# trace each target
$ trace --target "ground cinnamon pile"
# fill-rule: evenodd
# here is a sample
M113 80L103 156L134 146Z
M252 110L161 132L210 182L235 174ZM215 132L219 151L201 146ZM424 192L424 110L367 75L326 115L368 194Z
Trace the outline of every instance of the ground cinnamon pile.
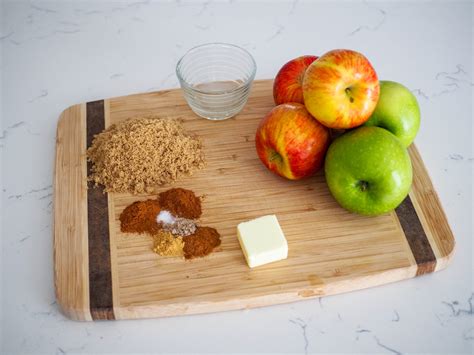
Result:
M184 245L184 255L186 259L191 259L197 257L201 257L210 254L213 250L213 249L221 244L220 236L216 229L209 227L198 227L195 233L191 235L183 237Z
M159 213L161 209L158 201L149 199L145 201L137 201L126 207L120 216L121 228L121 232L132 233L144 233L153 234L157 232L160 228L156 220L156 217Z
M183 256L187 259L202 257L209 254L221 243L220 236L216 229L209 227L197 226L195 219L199 218L202 212L201 205L201 199L195 195L193 191L180 188L174 188L161 193L156 200L137 201L126 207L120 216L121 226L121 231L129 233L147 233L154 237L153 252L163 256ZM161 221L161 215L166 215L167 224Z
M189 219L196 219L200 217L202 212L201 205L201 200L195 195L193 191L180 188L174 188L159 194L159 201L162 209L168 211L175 216L181 217Z
M87 151L87 158L92 164L92 171L88 179L96 184L104 185L106 192L152 193L157 186L172 182L184 175L190 175L197 169L204 168L204 159L201 141L196 137L187 133L184 129L180 121L156 116L146 116L131 119L112 125L106 130L95 136L91 146Z

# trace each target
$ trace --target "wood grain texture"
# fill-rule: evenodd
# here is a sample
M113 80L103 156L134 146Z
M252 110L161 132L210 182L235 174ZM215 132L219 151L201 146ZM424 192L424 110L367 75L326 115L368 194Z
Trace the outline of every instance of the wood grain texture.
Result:
M411 200L410 196L407 196L403 202L396 208L396 213L399 220L408 243L418 266L417 275L433 272L436 265L436 258L416 211Z
M455 245L455 239L450 228L446 215L424 165L423 161L416 147L412 144L409 148L409 152L411 157L414 171L412 190L410 194L411 199L420 219L436 258L436 266L434 271L444 269L449 263L454 253Z
M54 181L54 272L56 297L65 315L73 319L82 320L91 320L89 301L88 234L87 207L87 167L85 154L86 144L86 109L85 104L70 107L62 113L58 123L56 143L56 155Z
M259 121L273 107L272 80L255 82L248 104L237 117L219 122L208 121L194 115L185 102L179 89L104 100L106 126L131 117L147 114L157 114L163 117L182 119L186 129L199 135L203 140L207 164L205 169L172 185L194 190L196 194L204 196L202 224L214 227L222 234L222 244L217 251L204 258L187 261L175 258L160 257L151 252L152 242L151 237L140 235L128 235L121 233L118 218L123 209L132 202L154 197L149 195L108 194L108 210L112 277L113 309L116 319L168 316L254 307L293 301L361 289L416 276L419 268L404 230L395 212L377 217L367 217L351 214L339 207L328 191L323 174L319 174L309 179L291 182L269 173L259 161L254 148L254 134ZM454 245L454 239L430 180L416 149L412 147L410 151L413 162L415 179L410 199L436 260L436 271L446 266ZM289 243L289 256L286 260L253 269L247 267L236 236L237 223L268 214L276 214ZM55 211L56 224L66 220L88 224L80 216L87 215L87 203L77 200L70 210ZM65 199L66 191L77 189L84 181L61 179L62 189L55 188L55 199ZM79 255L71 262L56 264L64 275L74 272L76 264L86 269L88 260ZM72 249L71 240L61 234L63 228L55 232L56 255ZM88 319L84 314L90 314L89 304L64 297L61 303L67 309L71 301L83 306L83 314L68 314L73 319ZM79 130L72 130L72 123L67 127L60 123L57 136L85 136L84 126ZM78 157L85 153L78 146L73 149ZM57 155L57 166L69 157ZM79 116L71 115L68 119L77 120ZM57 282L57 287L62 288L66 284ZM171 188L165 185L159 191ZM86 241L87 235L81 234Z
M93 181L88 181L87 201L88 215L88 233L89 267L90 305L91 316L94 320L105 319L114 319L112 288L112 282L109 222L109 199L102 186L94 187ZM105 130L105 109L104 100L86 103L86 126L87 148L91 147L94 136ZM88 175L92 174L92 164L89 160L87 164Z

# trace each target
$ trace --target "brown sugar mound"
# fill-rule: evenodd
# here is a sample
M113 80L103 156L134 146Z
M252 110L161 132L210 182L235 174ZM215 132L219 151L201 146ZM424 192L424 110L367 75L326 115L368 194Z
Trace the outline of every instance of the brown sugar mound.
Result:
M121 224L121 231L125 233L146 233L153 234L159 232L160 227L155 219L161 210L158 200L138 201L133 203L125 208L119 217Z
M167 210L175 216L181 217L189 219L196 219L200 217L202 212L201 205L201 200L195 195L193 191L180 188L173 188L159 194L159 201L161 206L163 210Z
M105 186L105 192L153 193L157 186L163 185L174 181L185 175L190 175L197 169L204 168L204 159L201 141L196 137L187 134L179 121L171 119L164 119L154 116L129 119L121 123L115 124L96 136L87 152L87 157L92 163L92 168L89 180Z
M220 236L216 229L209 227L198 227L195 233L191 235L183 237L184 245L184 255L186 259L190 259L196 257L201 257L210 254L213 250L213 249L221 244Z

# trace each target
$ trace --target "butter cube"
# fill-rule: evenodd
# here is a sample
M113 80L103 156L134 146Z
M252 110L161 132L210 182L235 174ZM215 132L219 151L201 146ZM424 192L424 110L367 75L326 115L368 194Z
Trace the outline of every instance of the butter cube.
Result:
M287 258L288 254L288 245L282 230L275 215L268 215L249 221L240 223L237 228L238 239L249 267L251 268Z

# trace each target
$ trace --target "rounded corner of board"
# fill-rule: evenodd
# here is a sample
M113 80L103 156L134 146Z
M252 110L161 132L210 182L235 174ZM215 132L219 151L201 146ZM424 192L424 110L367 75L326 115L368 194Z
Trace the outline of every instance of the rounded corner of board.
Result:
M448 267L451 263L453 258L456 251L456 242L453 236L450 241L450 243L444 255L443 255L437 259L437 263L435 271L440 271Z
M87 309L78 309L73 306L66 301L57 296L56 299L60 313L68 319L74 321L82 322L87 321L92 321L91 314L90 316L90 311Z
M74 104L64 109L60 114L58 118L58 126L59 128L60 124L69 119L80 116L76 113L79 113L82 108L84 104Z
M63 110L59 116L60 119L67 113L72 110L78 107L79 106L81 106L81 104L75 104L71 105L67 107Z

